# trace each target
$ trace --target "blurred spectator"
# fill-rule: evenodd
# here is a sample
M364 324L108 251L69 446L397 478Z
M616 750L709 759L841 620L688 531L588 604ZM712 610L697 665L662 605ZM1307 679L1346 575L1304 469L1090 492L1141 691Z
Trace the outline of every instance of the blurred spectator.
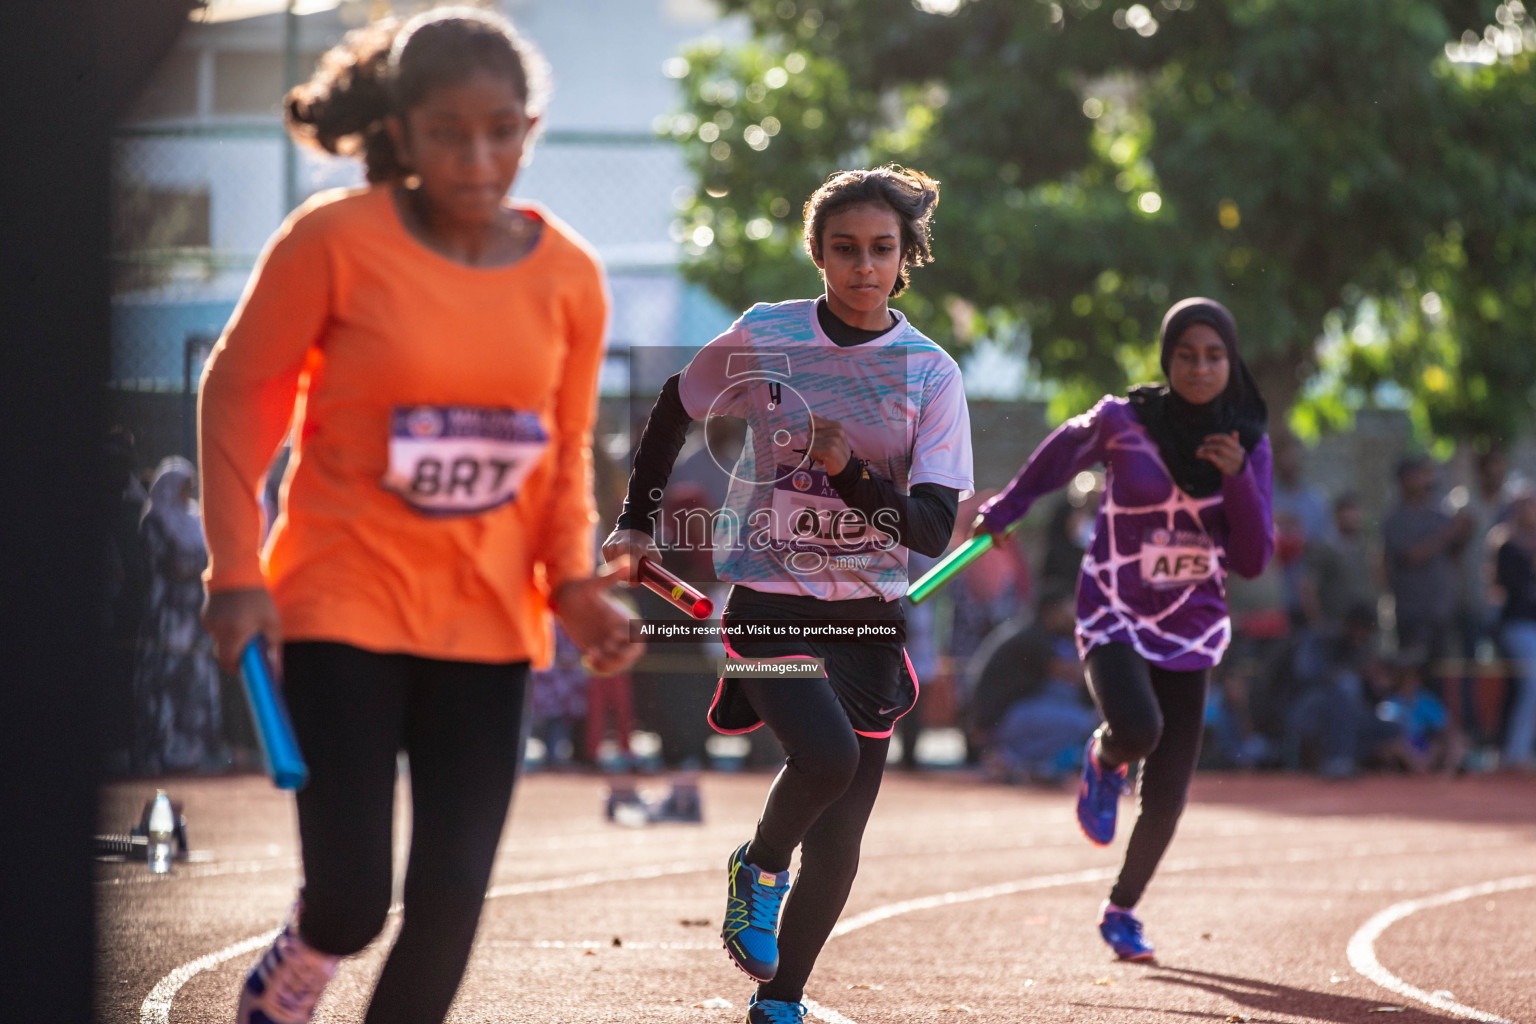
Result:
M1042 592L1053 584L1064 582L1070 586L1075 587L1084 553L1092 540L1095 520L1103 481L1094 473L1083 473L1069 485L1055 507L1047 524L1043 541L1039 582Z
M1373 603L1360 603L1349 608L1340 619L1340 628L1320 643L1320 655L1289 713L1284 744L1284 766L1294 771L1315 760L1325 778L1343 778L1355 775L1363 764L1375 763L1417 770L1421 759L1407 744L1405 725L1377 717L1376 706L1391 694L1394 680L1390 667L1380 657L1376 634L1376 610Z
M950 724L952 716L965 707L969 699L967 667L976 651L993 630L1016 617L1028 619L1027 603L1032 587L1027 558L1016 536L980 557L930 601L929 619L920 619L918 626L931 644L933 670L926 676L915 660L913 664L924 696L915 710L896 721L895 736L900 739L899 767L910 770L917 768L916 749L922 727L928 724ZM984 490L960 502L950 549L966 541L980 503L997 492ZM979 754L967 738L967 763L974 763ZM915 579L918 571L909 566L909 575Z
M1100 720L1083 683L1083 671L1074 643L1075 590L1058 582L1043 592L1033 622L1024 626L1015 621L999 627L975 653L969 669L971 697L965 715L967 730L991 775L1009 781L1057 781L1077 774L1082 750Z
M1471 663L1494 659L1499 631L1499 609L1491 597L1493 551L1488 541L1490 531L1505 518L1507 461L1504 451L1493 447L1477 456L1472 487L1458 486L1449 493L1443 506L1445 513L1467 520L1468 539L1461 549L1458 564L1458 584L1455 625L1459 653L1464 663L1460 683L1461 719L1470 743L1479 748L1479 763L1491 765L1494 759L1493 736L1485 735L1477 709L1477 674Z
M150 575L148 599L140 631L134 680L136 717L134 770L147 774L225 767L230 761L223 739L219 673L212 652L212 643L199 622L203 593L201 574L208 561L201 521L195 502L195 469L186 459L171 456L158 466L140 525L140 534Z
M1258 764L1270 758L1271 744L1260 737L1277 742L1284 731L1284 719L1290 676L1289 663L1292 646L1292 620L1286 606L1284 569L1277 558L1270 561L1258 578L1248 579L1230 573L1225 581L1233 631L1232 645L1213 675L1207 710L1219 716L1214 726L1220 745L1205 762L1213 766L1220 764L1223 753L1231 759L1227 766ZM1298 536L1300 527L1289 513L1275 514L1277 536Z
M1349 609L1365 606L1375 609L1377 604L1376 573L1374 561L1363 531L1364 515L1357 496L1352 491L1338 496L1334 503L1334 528L1328 536L1308 539L1304 556L1305 571L1301 581L1301 600L1307 623L1319 634L1339 633Z
M103 714L107 732L104 744L107 768L111 774L126 774L131 762L134 717L133 680L136 645L149 584L149 569L139 537L139 527L148 493L135 474L135 441L133 433L121 425L109 429L102 448L103 498L108 516L102 608L104 636L107 648L107 670Z
M937 611L945 602L941 596L915 605L904 599L906 640L904 646L913 674L922 688L932 689L932 685L941 675L942 671L937 632ZM921 710L916 708L896 722L895 733L901 744L901 761L904 767L915 766L915 745L920 734ZM940 559L909 551L908 571L909 581L915 581L927 573ZM966 764L976 764L980 753L967 736Z
M1013 544L1004 548L988 552L973 563L948 586L953 602L946 650L958 675L986 637L996 628L1020 613L1029 588L1027 572ZM963 705L966 694L962 692L958 695Z
M1444 704L1425 684L1431 662L1422 648L1413 647L1399 650L1393 674L1393 689L1378 709L1378 717L1402 726L1415 769L1422 771L1442 771L1448 774L1459 771L1466 754L1465 741L1451 719Z
M1277 434L1274 439L1273 512L1277 531L1275 559L1281 563L1284 586L1284 607L1295 623L1300 624L1304 617L1303 596L1301 591L1304 568L1301 556L1306 544L1330 536L1331 528L1327 497L1320 488L1306 484L1303 479L1302 447L1296 439L1288 434ZM1288 523L1284 532L1280 528L1282 518Z
M1500 616L1502 640L1514 663L1518 682L1517 693L1508 714L1502 760L1506 766L1527 770L1536 769L1536 494L1526 493L1511 503L1508 526L1498 531L1495 584L1503 599Z
M591 752L577 747L577 729L587 714L587 674L582 665L579 650L558 623L554 627L555 651L550 667L533 671L531 679L531 734L541 742L545 750L544 763L545 768L563 767L586 754L589 761Z
M1434 463L1422 455L1402 459L1396 473L1401 499L1387 514L1382 527L1384 557L1389 585L1395 598L1396 634L1401 651L1420 651L1431 668L1447 655L1457 593L1456 557L1469 538L1471 522L1465 515L1449 516L1432 502L1436 473Z
M1303 479L1302 445L1294 438L1286 433L1274 437L1274 512L1291 516L1308 540L1324 538L1330 533L1329 503L1326 494L1318 487L1306 484Z
M707 764L706 744L711 733L706 716L717 685L716 658L724 654L715 640L691 639L656 642L621 682L593 682L604 689L600 697L615 708L628 708L632 677L633 704L642 725L659 736L661 764L668 769L700 769ZM707 589L716 582L713 565L714 513L721 507L727 476L702 445L686 462L694 472L670 478L659 515L662 523L655 536L667 568L682 578ZM646 588L633 591L641 618L647 621L691 621L690 616ZM713 433L709 434L715 444L724 443ZM725 424L742 422L715 417ZM720 428L728 440L734 432Z
M601 765L599 751L610 730L616 747L617 767L626 770L634 766L635 760L630 741L634 720L631 676L626 672L613 675L588 678L585 725L584 760Z
M290 445L285 443L275 456L264 479L261 494L261 503L263 515L263 536L269 535L281 510L281 488L291 457L292 450Z

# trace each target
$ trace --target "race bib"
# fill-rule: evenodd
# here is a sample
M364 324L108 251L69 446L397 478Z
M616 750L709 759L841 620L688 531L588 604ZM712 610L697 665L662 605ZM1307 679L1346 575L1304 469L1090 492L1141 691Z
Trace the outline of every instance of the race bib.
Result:
M420 512L436 515L464 515L484 512L515 500L529 473L535 468L548 446L549 438L536 414L514 410L453 406L398 407L392 412L388 470L381 483Z
M1214 547L1208 535L1198 531L1152 529L1144 536L1140 554L1141 578L1146 585L1158 589L1186 587L1213 577L1216 569L1216 556Z
M862 513L849 508L842 500L830 483L826 472L810 468L796 468L779 465L775 475L776 480L772 501L772 539L776 546L798 550L835 550L839 552L859 552L873 547L874 531Z

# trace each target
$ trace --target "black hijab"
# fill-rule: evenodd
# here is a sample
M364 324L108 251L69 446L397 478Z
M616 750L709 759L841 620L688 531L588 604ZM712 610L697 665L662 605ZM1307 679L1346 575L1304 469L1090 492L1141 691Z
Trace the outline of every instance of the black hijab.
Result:
M1188 402L1167 385L1142 385L1130 390L1131 407L1158 447L1160 456L1177 486L1192 497L1203 498L1220 492L1223 476L1218 466L1194 454L1209 434L1237 432L1245 452L1251 452L1263 437L1267 427L1267 407L1248 368L1238 354L1236 324L1230 312L1218 302L1203 298L1188 298L1174 305L1164 317L1160 337L1160 363L1167 375L1174 346L1190 326L1202 322L1216 331L1226 347L1230 370L1224 393L1202 406Z

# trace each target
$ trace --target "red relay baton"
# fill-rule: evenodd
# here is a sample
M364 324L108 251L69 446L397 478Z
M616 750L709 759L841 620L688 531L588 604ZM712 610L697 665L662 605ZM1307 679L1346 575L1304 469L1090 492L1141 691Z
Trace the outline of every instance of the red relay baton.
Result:
M639 568L641 583L650 590L699 621L709 618L713 610L713 602L701 592L647 558L641 558Z

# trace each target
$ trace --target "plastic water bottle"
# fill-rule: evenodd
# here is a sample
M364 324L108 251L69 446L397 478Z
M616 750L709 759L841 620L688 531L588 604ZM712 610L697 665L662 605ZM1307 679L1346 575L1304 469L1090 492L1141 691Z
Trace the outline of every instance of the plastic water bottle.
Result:
M171 868L175 826L175 817L171 803L165 791L158 790L152 804L147 826L147 855L149 868L153 874L168 874Z

